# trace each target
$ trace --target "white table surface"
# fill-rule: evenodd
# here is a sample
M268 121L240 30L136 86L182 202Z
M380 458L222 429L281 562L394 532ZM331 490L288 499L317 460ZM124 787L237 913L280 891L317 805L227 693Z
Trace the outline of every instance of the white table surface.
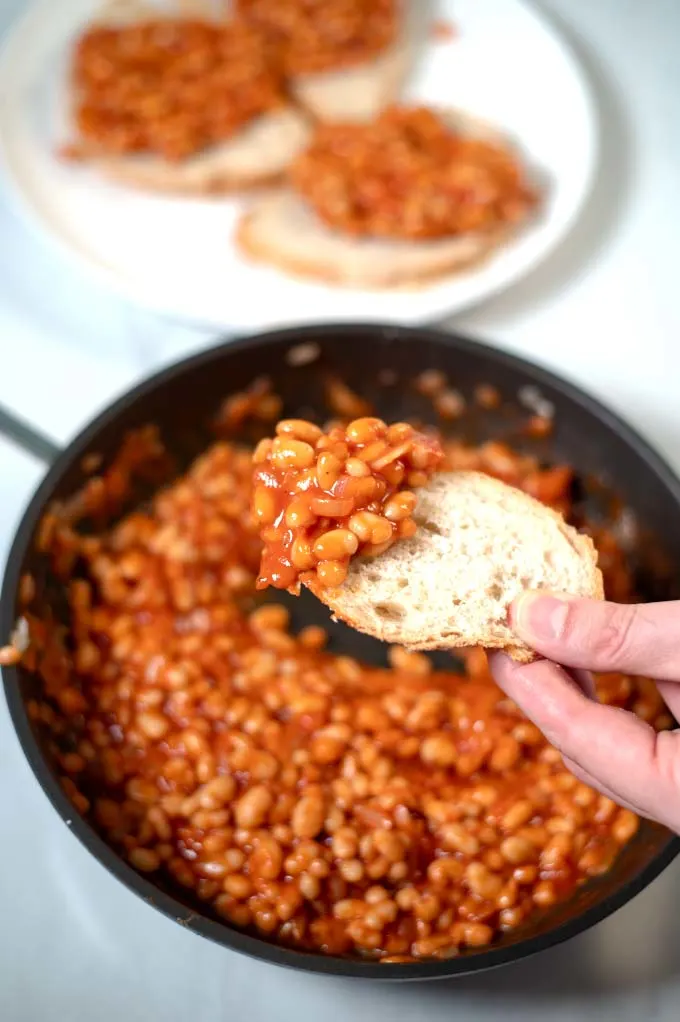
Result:
M680 862L625 909L584 936L532 960L475 979L394 987L317 979L264 966L211 945L158 915L118 884L84 852L47 803L23 759L4 707L0 702L0 1019L4 1022L155 1022L219 1022L246 1017L250 1022L408 1020L564 1022L568 1019L672 1022L680 1016ZM571 36L590 74L603 118L603 156L600 180L582 222L552 259L518 287L457 320L456 326L542 362L581 382L627 415L680 470L680 211L678 192L680 165L680 2L674 0L543 0L544 6ZM11 211L0 177L0 399L63 443L113 396L152 369L211 342L208 336L138 311L104 293L66 264ZM15 523L43 468L0 440L0 558L4 559ZM23 0L0 0L0 32L24 6Z

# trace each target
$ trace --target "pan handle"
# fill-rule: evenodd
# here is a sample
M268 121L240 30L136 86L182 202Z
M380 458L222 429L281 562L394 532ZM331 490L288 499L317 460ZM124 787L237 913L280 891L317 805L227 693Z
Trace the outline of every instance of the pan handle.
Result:
M0 435L13 442L16 446L49 466L53 464L61 453L61 449L46 436L8 410L0 404Z

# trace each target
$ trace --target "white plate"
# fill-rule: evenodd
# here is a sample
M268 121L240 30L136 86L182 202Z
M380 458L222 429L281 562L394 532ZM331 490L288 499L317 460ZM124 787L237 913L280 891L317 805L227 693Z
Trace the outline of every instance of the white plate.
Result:
M242 262L230 241L240 205L234 200L185 200L148 197L102 182L90 170L64 165L53 154L65 115L58 98L71 41L101 4L99 0L37 0L10 33L0 57L0 154L15 194L31 221L85 268L125 297L171 316L221 329L260 329L282 324L334 320L385 320L416 324L457 312L507 286L534 267L568 232L587 196L596 163L596 112L582 73L569 49L546 21L525 0L442 0L433 13L456 26L458 38L447 42L430 41L408 92L409 98L457 106L506 130L550 182L548 204L538 223L484 265L416 291L378 292L338 289L306 282Z

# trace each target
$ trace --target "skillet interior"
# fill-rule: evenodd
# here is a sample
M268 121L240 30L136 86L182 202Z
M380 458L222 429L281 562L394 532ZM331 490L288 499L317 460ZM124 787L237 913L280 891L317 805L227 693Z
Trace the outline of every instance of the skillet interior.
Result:
M36 611L48 606L64 618L64 595L45 562L33 551L35 530L46 503L72 495L83 484L82 456L93 451L103 456L105 463L116 454L125 432L155 422L180 471L215 438L211 422L226 394L246 388L257 376L270 376L289 416L322 419L329 417L324 395L327 377L336 376L374 404L377 413L389 421L412 418L435 422L431 402L415 393L412 379L425 368L443 369L455 387L468 397L478 384L491 384L504 400L496 411L474 410L446 428L472 442L503 438L552 462L565 460L579 472L578 510L591 518L607 518L621 503L632 512L642 529L631 558L638 591L644 600L676 598L680 591L680 532L675 528L680 510L680 486L666 466L626 426L591 399L548 374L497 351L436 331L357 326L284 331L214 349L158 375L119 401L82 434L54 466L29 509L14 546L2 596L2 635L6 636L15 617L18 579L27 570L37 579ZM646 822L607 875L585 886L569 901L511 933L490 951L470 951L451 961L386 966L288 951L236 932L175 890L161 889L135 873L104 844L86 822L75 817L43 753L44 738L28 721L24 704L37 691L35 678L21 669L4 672L10 710L29 761L56 808L95 855L124 882L172 916L217 941L277 963L345 975L402 979L430 978L475 971L526 955L581 931L629 899L665 866L679 849L666 830ZM520 397L529 383L554 406L555 426L549 438L530 440L523 434L528 412ZM331 648L374 663L384 663L384 646L339 624L331 629ZM295 627L315 623L328 624L328 611L309 596L289 602ZM320 354L310 365L290 367L289 350L302 342L319 344ZM142 501L150 491L140 490L133 499Z

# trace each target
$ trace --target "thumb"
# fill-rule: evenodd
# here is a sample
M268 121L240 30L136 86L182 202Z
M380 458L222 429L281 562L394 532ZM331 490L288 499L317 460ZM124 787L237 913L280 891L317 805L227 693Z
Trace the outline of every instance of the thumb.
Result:
M532 648L550 660L571 667L599 671L619 671L680 682L680 601L642 605L622 605L601 601L580 599L555 593L525 593L512 605L510 618L513 629Z

